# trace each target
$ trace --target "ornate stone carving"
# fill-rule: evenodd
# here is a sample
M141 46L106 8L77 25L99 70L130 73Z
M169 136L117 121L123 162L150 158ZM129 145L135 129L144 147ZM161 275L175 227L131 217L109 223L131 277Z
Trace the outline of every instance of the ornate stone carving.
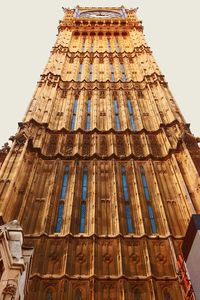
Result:
M71 155L73 151L74 143L74 139L75 139L74 135L68 135L67 137L65 151L64 151L67 155Z
M14 137L14 138L17 144L20 145L24 145L27 139L30 139L30 134L29 130L27 126L22 124L21 126L20 124L21 128L20 130Z
M51 135L49 140L48 149L48 151L47 149L49 155L55 155L56 153L57 144L58 136L56 135Z
M120 135L116 135L116 140L117 154L120 156L124 156L126 153L125 145L124 140L124 136Z
M10 148L10 147L8 143L4 143L4 146L3 144L1 151L0 149L0 154L7 154L9 152Z
M7 283L6 287L4 288L3 293L5 295L12 295L10 296L15 297L16 292L17 290L16 285L15 285L11 283Z
M103 261L109 264L113 261L113 259L112 255L108 254L110 253L105 253L102 257Z
M145 155L143 153L143 147L140 137L138 135L134 135L132 136L133 146L133 152L134 152L136 156L141 156Z
M151 151L153 155L158 157L161 156L162 152L161 154L161 146L158 141L157 136L152 134L148 134L148 137L150 144Z
M78 253L76 256L76 261L77 259L78 263L82 264L83 263L86 261L86 256L82 253Z
M101 135L99 139L100 139L100 143L99 141L100 147L100 155L107 155L108 153L108 152L107 137L103 135Z
M82 155L90 155L90 146L91 142L90 139L90 135L84 134L86 135L83 135L82 151Z

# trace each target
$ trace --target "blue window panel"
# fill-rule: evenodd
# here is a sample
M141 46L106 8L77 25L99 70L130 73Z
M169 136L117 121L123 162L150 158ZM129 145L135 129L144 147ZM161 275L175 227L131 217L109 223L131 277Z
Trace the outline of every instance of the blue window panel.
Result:
M87 188L88 178L88 174L87 167L84 167L83 174L82 189L82 200L85 201L87 197Z
M118 116L116 116L116 129L119 130L120 130L120 121Z
M74 104L74 108L73 113L75 114L77 110L78 99L76 97Z
M133 116L130 116L131 126L134 131L135 129L135 122Z
M73 116L72 118L71 129L74 130L75 126L75 122L76 116Z
M91 107L91 101L92 100L88 99L87 106L87 113L90 113Z
M114 100L114 108L115 114L116 128L118 131L120 128L120 122L118 112L118 107L117 102L118 101Z
M110 64L111 74L111 80L114 81L114 71L113 66L114 65Z
M142 182L145 195L145 198L148 200L150 200L150 196L147 184L146 178L144 174L142 174Z
M86 126L86 130L89 130L90 128L90 115L88 115L87 118Z
M62 187L61 192L61 199L64 199L66 194L68 179L68 175L69 167L66 167L65 169L65 173L63 179Z
M78 76L78 81L81 81L81 73L79 73Z
M76 97L74 104L73 113L71 125L71 129L74 130L75 126L76 114L77 108L78 100Z
M124 198L127 202L129 198L128 189L127 181L126 174L125 173L122 173L122 180L123 188Z
M129 233L133 232L133 228L132 224L131 213L130 207L127 203L125 206L125 210L127 223L127 227L128 233Z
M122 81L126 81L126 76L123 72L122 75Z
M133 113L131 104L130 99L127 99L127 104L130 115L131 114Z
M147 200L148 210L149 219L150 219L152 233L156 233L157 232L157 228L156 224L153 210L150 200L150 196L148 188L148 186L143 166L141 166L140 169L142 180L143 188L146 200Z
M113 65L111 63L110 65L111 73L114 73Z
M63 213L64 208L64 204L63 202L59 204L58 210L58 214L56 226L55 232L60 232L61 230L62 223Z
M91 101L92 100L88 99L87 106L87 114L86 125L86 129L89 130L90 128L90 119L91 105Z
M123 74L124 72L124 65L122 64L120 64L121 70Z
M114 106L115 114L118 114L118 105L116 100L114 100Z
M125 81L126 81L126 77L125 73L124 66L123 64L120 64L122 75L122 80Z
M61 192L61 199L64 199L65 197L67 186L68 180L68 176L69 168L70 167L66 166L65 171L63 178L63 180Z
M150 222L151 220L151 227L152 233L156 233L157 231L157 227L155 221L155 219L151 219Z
M148 207L148 212L150 219L154 219L154 215L153 210L151 204L149 204Z
M156 233L157 232L157 228L154 216L153 209L150 203L148 206L148 212L151 224L151 227L152 233Z
M84 204L81 204L80 215L80 232L83 233L85 232L85 228L86 212L86 203L82 203Z

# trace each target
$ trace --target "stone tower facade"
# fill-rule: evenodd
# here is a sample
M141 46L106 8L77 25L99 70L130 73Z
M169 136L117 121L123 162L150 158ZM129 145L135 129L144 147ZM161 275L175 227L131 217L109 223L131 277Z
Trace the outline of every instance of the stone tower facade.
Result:
M26 299L114 300L114 299L157 300L186 299L177 275L176 261L181 252L181 245L192 213L200 213L200 183L199 179L200 165L200 154L197 140L191 133L149 48L144 38L142 25L136 15L136 10L122 7L114 8L98 8L78 7L74 9L64 9L65 15L58 28L58 36L45 69L38 84L32 100L23 120L19 125L19 130L13 138L13 143L0 170L0 212L5 223L16 218L24 230L24 240L26 245L34 248L33 260Z

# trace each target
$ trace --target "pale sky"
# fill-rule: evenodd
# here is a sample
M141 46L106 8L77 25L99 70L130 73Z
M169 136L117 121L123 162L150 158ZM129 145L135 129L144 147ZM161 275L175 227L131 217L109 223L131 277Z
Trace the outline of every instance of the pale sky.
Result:
M82 1L46 0L33 0L1 1L0 20L0 77L1 86L0 109L0 146L7 141L10 136L15 134L17 130L17 123L21 121L31 99L38 81L48 59L52 47L56 39L58 21L63 18L63 14L62 7L68 7L72 8L77 5L84 6L112 6L139 7L138 14L139 18L143 21L145 35L148 43L152 50L161 70L169 84L169 86L187 122L191 124L192 131L196 136L200 136L199 121L200 80L199 76L200 64L200 20L199 16L200 6L200 0L170 0L166 1L162 0L109 1L103 0L99 1L95 0L91 1L86 0Z

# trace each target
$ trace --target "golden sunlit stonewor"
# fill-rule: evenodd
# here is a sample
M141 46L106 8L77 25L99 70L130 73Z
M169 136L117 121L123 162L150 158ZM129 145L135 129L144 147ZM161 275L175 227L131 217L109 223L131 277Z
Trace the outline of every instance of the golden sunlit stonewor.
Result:
M0 172L0 211L4 224L16 219L24 231L24 246L34 249L33 257L25 299L32 300L44 299L49 300L63 299L74 300L130 300L175 300L188 299L178 278L176 261L181 252L181 245L192 213L200 213L199 191L200 153L196 138L191 133L176 103L144 37L142 24L137 18L135 9L115 8L98 8L78 7L74 9L64 9L65 15L58 28L58 36L45 69L37 85L33 98L10 148L6 143L0 154L0 165L4 160Z

